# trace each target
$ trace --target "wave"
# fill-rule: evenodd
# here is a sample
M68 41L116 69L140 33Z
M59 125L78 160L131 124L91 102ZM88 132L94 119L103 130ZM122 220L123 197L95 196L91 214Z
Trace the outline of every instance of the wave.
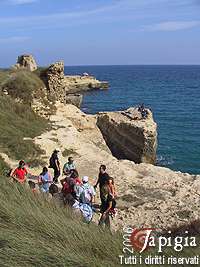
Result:
M156 160L157 164L157 165L162 166L169 166L173 164L174 164L175 160L172 158L168 156L158 155L157 158L157 162Z

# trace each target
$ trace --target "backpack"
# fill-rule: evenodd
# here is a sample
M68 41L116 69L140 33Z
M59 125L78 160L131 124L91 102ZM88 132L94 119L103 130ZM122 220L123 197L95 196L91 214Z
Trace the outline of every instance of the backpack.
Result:
M90 203L91 201L91 193L90 186L86 187L81 186L82 190L82 191L80 195L80 202L83 203Z
M55 166L55 161L53 157L51 155L51 158L49 160L49 168L54 168Z
M72 193L73 191L68 181L64 183L63 186L62 190L65 195L69 193Z

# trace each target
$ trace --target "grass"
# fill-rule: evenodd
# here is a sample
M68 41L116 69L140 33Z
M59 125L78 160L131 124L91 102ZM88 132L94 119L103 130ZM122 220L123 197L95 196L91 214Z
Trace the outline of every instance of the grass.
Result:
M0 177L0 261L2 267L29 267L33 266L42 267L72 267L76 266L85 267L117 267L119 262L118 255L121 253L122 245L121 237L117 234L113 235L107 232L102 232L96 225L83 223L82 220L72 214L71 210L64 208L58 208L55 203L47 201L40 195L35 195L24 187L16 184L10 184L6 178Z
M2 95L0 98L0 151L5 153L12 158L19 160L24 159L28 163L33 165L37 165L40 160L40 156L43 152L40 147L34 144L33 140L23 140L24 136L25 137L33 138L40 135L43 131L47 130L48 126L48 121L45 119L40 117L32 111L30 107L27 105L15 102L11 97Z
M0 156L0 175L6 175L6 174L9 170L10 169L8 165L4 162L3 158Z
M42 76L42 72L44 76L45 70L44 68L40 68L34 72L31 72L27 70L21 69L23 70L0 70L0 92L2 91L6 92L13 98L19 102L31 106L35 101L39 102L40 110L40 114L46 114L46 116L50 115L55 113L55 100L49 95L48 91L45 86L44 77Z
M20 99L23 103L30 104L32 103L33 99L33 95L41 94L40 93L40 89L45 87L45 86L41 79L35 74L29 71L23 70L13 71L9 70L11 71L1 71L0 78L1 87L3 90L7 90L9 94L10 95L14 98Z
M70 267L112 267L123 266L119 264L119 255L123 255L123 241L122 237L119 233L113 234L103 231L93 223L87 224L83 222L80 218L75 216L69 208L61 208L52 200L47 200L42 194L33 194L27 187L9 182L8 178L0 177L0 262L2 267ZM195 248L185 248L184 252L176 252L171 248L166 248L163 253L156 252L158 248L148 250L141 254L134 251L134 254L124 254L127 256L136 255L139 260L140 254L143 260L150 255L170 257L172 255L179 258L184 257L192 257L198 255L199 251L199 247ZM148 266L162 266L160 265L148 264ZM184 263L177 266L189 266ZM136 266L146 266L144 263ZM173 266L171 265L161 265L164 266ZM176 233L180 231L175 229Z

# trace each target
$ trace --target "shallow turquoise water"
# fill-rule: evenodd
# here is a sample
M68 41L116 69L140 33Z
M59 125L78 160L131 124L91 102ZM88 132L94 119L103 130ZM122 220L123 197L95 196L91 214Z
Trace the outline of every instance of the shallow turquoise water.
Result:
M166 166L173 169L196 174L200 172L200 66L83 66L79 67L66 67L65 72L69 74L74 74L86 72L93 74L99 79L109 81L110 85L110 89L106 91L97 91L87 92L84 96L82 108L86 113L95 113L99 111L123 110L131 106L137 105L144 102L147 106L151 108L154 114L154 118L158 124L159 141L158 152L158 165Z

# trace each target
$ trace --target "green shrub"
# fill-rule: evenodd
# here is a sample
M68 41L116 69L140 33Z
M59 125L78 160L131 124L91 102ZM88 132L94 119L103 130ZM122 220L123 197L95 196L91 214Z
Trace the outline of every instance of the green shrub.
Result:
M40 89L45 87L44 83L42 81L37 75L29 71L23 70L17 70L19 71L14 71L10 73L9 77L5 80L4 81L2 85L2 89L6 89L8 91L9 95L13 97L22 100L24 104L25 103L30 105L33 99L33 95L40 94ZM38 95L38 99L40 96Z

